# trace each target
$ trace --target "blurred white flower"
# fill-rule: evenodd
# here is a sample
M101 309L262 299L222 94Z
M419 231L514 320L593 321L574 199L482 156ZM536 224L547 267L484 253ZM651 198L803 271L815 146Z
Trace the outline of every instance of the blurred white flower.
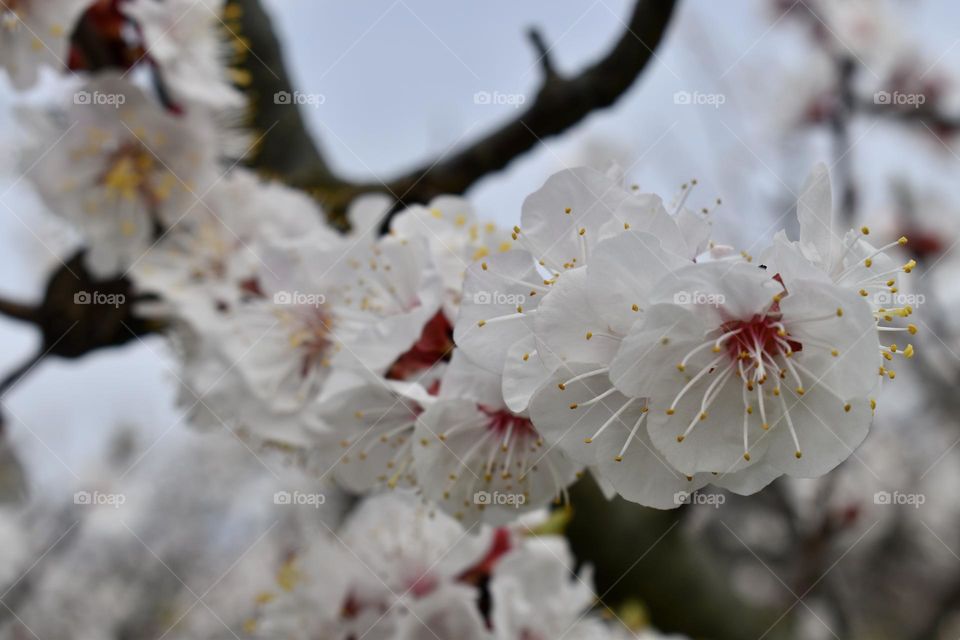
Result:
M138 89L114 75L102 75L84 85L74 95L74 102L66 112L66 119L40 131L40 136L24 159L25 171L51 210L74 224L88 241L87 264L99 276L112 275L130 266L170 227L201 210L199 199L216 179L213 134L209 123L194 117L175 117L165 112Z
M62 70L69 69L69 41L76 21L92 0L6 0L0 7L0 66L6 69L14 87L21 90L29 88L37 81L40 67L47 66Z
M225 7L225 0L167 0L161 3L154 0L126 0L119 5L124 15L135 21L142 35L146 58L159 67L164 81L170 88L176 102L186 101L216 108L243 106L243 97L229 82L227 73L230 51L221 17Z
M444 280L446 294L444 310L451 323L456 319L460 304L464 277L470 264L491 254L510 250L513 246L508 232L491 222L480 223L471 204L464 197L442 196L431 201L427 206L415 205L403 210L391 220L391 233L399 237L411 238L424 237Z

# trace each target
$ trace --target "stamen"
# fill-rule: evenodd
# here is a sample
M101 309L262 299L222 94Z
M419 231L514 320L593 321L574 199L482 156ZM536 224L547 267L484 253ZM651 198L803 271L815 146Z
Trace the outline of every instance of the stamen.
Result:
M641 424L647 415L647 411L645 409L644 411L634 424L623 446L618 454L614 459L618 462L622 461L624 456L637 432Z
M588 437L584 439L584 444L590 444L604 432L608 426L614 422L622 413L628 409L631 404L637 399L635 398L629 398L618 410L612 414L610 418L605 421L598 430L594 433L592 437Z

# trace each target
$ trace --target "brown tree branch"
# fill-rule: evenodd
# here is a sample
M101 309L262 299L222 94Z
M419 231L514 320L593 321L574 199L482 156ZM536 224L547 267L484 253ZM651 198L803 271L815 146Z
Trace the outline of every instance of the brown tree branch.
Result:
M36 323L38 319L38 309L32 306L4 299L0 299L0 314L14 320L30 323Z
M481 178L501 170L546 138L563 133L595 111L610 106L631 87L652 57L666 30L676 5L676 0L638 0L622 34L616 43L601 59L574 76L565 77L555 73L542 37L534 30L530 34L545 77L530 106L515 119L470 144L450 158L440 162L432 161L382 184L377 182L351 183L335 178L324 164L301 180L295 177L292 184L315 193L333 212L342 211L353 198L362 193L386 191L405 202L425 202L440 194L461 194Z
M225 23L228 37L232 39L236 58L235 65L242 75L238 78L241 89L246 93L248 100L247 124L258 142L246 162L250 167L269 175L278 177L288 183L306 187L311 181L324 184L337 181L309 134L296 102L292 99L295 89L288 73L280 43L275 33L271 19L258 0L229 0L225 12Z

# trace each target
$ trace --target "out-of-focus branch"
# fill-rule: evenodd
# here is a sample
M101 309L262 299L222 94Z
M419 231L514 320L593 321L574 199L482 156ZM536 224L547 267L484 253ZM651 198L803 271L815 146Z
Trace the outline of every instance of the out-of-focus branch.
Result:
M240 73L238 80L248 99L248 124L257 143L247 159L249 166L266 174L279 177L286 182L306 187L313 183L325 185L337 182L307 130L303 119L294 99L295 89L287 71L280 43L275 33L271 19L258 0L229 0L225 12L225 22L229 37L233 40L236 66Z
M283 70L282 56L269 22L258 0L230 0L241 14L237 20L242 45L249 45L242 67L249 75L249 95L255 99L254 127L265 134L251 162L252 166L277 175L292 185L309 191L319 198L336 218L351 200L361 193L386 192L404 201L423 202L443 193L460 194L481 178L502 169L546 138L562 133L595 111L610 106L631 87L652 57L666 30L677 0L638 0L619 40L601 59L574 76L562 76L554 70L544 38L536 30L529 33L545 76L530 105L514 119L468 145L450 158L438 161L434 159L383 184L376 182L351 182L335 176L312 144L295 104L277 104L273 96L293 93L288 76Z
M0 299L0 314L9 318L23 322L36 323L39 316L38 309L32 306L4 299Z
M838 73L838 105L833 111L830 123L833 140L836 182L839 186L841 200L840 211L845 226L854 226L857 204L857 192L852 169L850 130L855 101L854 92L854 77L856 69L856 61L845 56L837 61Z
M711 556L703 543L690 536L683 525L684 508L666 511L646 508L619 498L607 501L591 478L585 477L569 489L574 515L566 531L576 558L594 568L597 591L604 605L614 608L628 600L639 598L650 612L653 626L672 632L681 632L691 637L719 640L737 640L762 637L768 640L783 640L792 636L792 620L777 610L760 608L743 601L730 586L730 578Z
M920 125L937 135L949 135L960 131L960 118L956 115L945 113L934 106L930 106L926 104L918 105L909 104L905 105L878 104L875 100L862 100L857 101L855 108L858 113L891 119L898 120L907 124Z
M417 201L425 200L444 193L462 193L482 177L502 169L546 138L562 133L595 111L612 105L633 84L652 57L666 30L675 7L675 0L638 0L621 37L605 56L576 75L567 78L556 74L546 77L529 107L516 118L468 146L452 157L439 163L430 162L390 182L391 191ZM541 62L546 59L541 53Z

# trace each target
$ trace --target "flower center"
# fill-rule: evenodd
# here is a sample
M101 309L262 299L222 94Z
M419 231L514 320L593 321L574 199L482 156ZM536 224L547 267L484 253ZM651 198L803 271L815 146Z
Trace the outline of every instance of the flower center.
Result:
M723 339L723 345L733 363L743 361L746 373L752 374L751 380L762 383L765 379L771 363L775 363L777 357L802 350L802 344L789 337L780 319L779 313L770 313L762 315L758 314L749 320L738 320L725 322L720 329Z
M765 431L770 428L767 403L775 400L765 398L764 387L766 382L772 379L772 394L780 403L784 420L795 444L797 459L802 456L800 444L781 390L781 381L789 379L796 385L795 392L799 397L805 393L802 375L816 380L815 375L793 359L793 355L803 349L803 344L792 337L782 321L779 302L786 293L776 295L765 312L757 314L747 320L729 320L710 334L717 335L691 349L677 366L678 371L685 372L690 358L708 348L717 355L692 376L676 396L666 412L669 416L675 413L679 402L694 386L712 376L704 391L699 407L685 431L677 436L677 442L683 442L699 422L707 420L709 408L720 395L731 377L738 377L742 383L744 460L750 461L748 429L752 415L758 410L761 428ZM835 358L840 352L824 343L817 343L812 346L828 349ZM836 309L836 315L842 315L842 309Z
M490 418L486 428L504 439L504 445L508 444L512 438L539 437L530 419L516 415L505 409L493 409L480 405L479 410Z
M331 335L331 318L322 308L309 308L300 316L298 329L290 337L291 346L299 350L301 357L300 375L305 378L319 366L326 367L330 365L328 353L332 344Z

